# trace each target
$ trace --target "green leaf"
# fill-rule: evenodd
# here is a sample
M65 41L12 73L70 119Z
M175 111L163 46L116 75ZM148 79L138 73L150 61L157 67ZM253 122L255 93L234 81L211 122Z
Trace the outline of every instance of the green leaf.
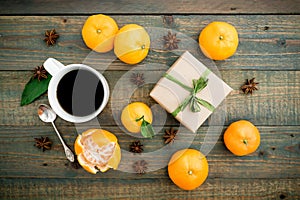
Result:
M154 130L151 124L145 120L143 120L141 126L141 133L144 137L148 138L152 138L154 135Z
M40 81L36 78L31 78L27 84L26 84L22 94L21 102L21 106L23 106L31 103L36 99L46 92L48 88L48 85L52 77L49 73L47 76L48 76L47 79L41 79Z

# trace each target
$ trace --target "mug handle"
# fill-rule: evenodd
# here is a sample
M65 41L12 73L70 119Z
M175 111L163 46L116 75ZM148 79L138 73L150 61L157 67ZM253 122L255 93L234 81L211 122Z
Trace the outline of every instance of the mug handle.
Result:
M48 58L44 63L43 65L46 70L53 76L57 73L63 68L65 67L62 63L57 60L53 58Z

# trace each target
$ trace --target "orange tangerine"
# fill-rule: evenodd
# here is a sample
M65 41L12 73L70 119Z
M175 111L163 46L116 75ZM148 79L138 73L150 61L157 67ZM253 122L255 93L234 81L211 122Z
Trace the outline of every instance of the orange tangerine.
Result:
M136 64L140 62L147 56L150 46L150 38L147 32L142 26L135 24L129 24L124 26L118 31L118 32L115 38L114 45L114 52L117 57L122 61L128 64Z
M255 126L250 122L246 120L238 120L240 121L233 122L226 130L224 134L224 142L227 148L234 154L238 156L242 156L247 155L256 151L260 144L260 135L259 131L256 126Z
M236 31L235 27L228 23L224 22L217 22L217 21L209 24L202 30L199 36L199 44L201 49L205 56L206 56L211 59L216 60L223 60L228 58L233 55L236 51L238 46L238 42L239 42L237 30Z
M142 120L138 121L135 120L139 119L144 116L144 120L150 123L151 125L152 121L152 112L150 108L145 104L141 102L135 102L126 106L123 110L121 115L121 119L122 123L126 129L130 132L135 133L139 133L141 129Z
M205 156L199 151L194 149L184 149L176 152L171 158L168 165L168 172L169 176L174 183L179 187L182 189L187 190L192 190L198 187L203 184L203 183L206 179L208 175L208 163Z
M99 14L88 17L82 29L82 36L85 43L88 47L97 52L104 53L109 51L113 49L114 41L115 36L118 31L118 26L114 19L108 16L101 14Z
M79 164L87 171L91 173L95 174L99 171L104 172L111 168L117 169L121 159L121 150L117 140L116 136L108 131L101 129L90 129L77 136L74 146L75 151Z

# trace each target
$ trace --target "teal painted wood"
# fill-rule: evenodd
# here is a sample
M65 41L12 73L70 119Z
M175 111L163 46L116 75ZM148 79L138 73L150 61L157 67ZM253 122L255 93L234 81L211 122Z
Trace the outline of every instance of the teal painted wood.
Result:
M90 0L84 7L75 2L68 3L48 1L38 2L3 1L0 13L7 16L0 16L0 161L0 199L162 199L180 198L185 199L255 199L300 199L300 184L299 114L300 98L299 72L300 54L300 19L298 15L258 15L262 14L300 14L298 1L238 1L234 0L206 2L192 0L184 4L180 1L153 3L155 1L128 1L126 5L103 0L100 9L98 1ZM127 65L115 59L114 54L92 54L83 42L80 33L83 24L88 15L104 11L114 17L120 26L130 23L136 23L148 27L167 28L153 34L149 55L141 65L144 69L139 71L145 74L146 80L150 83L133 91L129 101L143 101L150 105L156 104L148 95L154 84L161 76L183 51L188 50L198 53L197 39L200 32L209 22L219 20L226 21L234 25L239 33L240 41L238 50L234 56L225 61L219 61L215 63L224 79L234 90L226 101L227 109L225 123L217 122L222 131L210 133L213 138L220 137L214 146L214 139L205 142L214 147L207 157L210 169L209 176L205 183L199 188L189 192L181 190L173 184L169 178L165 167L149 172L142 176L134 174L111 170L103 174L92 175L81 169L74 169L66 159L61 145L51 125L41 122L35 113L38 103L48 103L47 96L43 96L37 101L25 107L19 106L22 89L31 75L30 70L39 65L48 57L56 57L65 64L83 62L89 56L88 64L100 71L106 69L104 73L112 89L124 74L136 67ZM258 126L261 133L261 145L257 151L248 156L240 157L235 156L226 149L220 135L230 123L239 119L248 119ZM112 107L110 103L98 118L102 127L116 134L123 150L127 150L130 143L137 138L125 134L123 127L118 127L112 115ZM164 147L162 135L165 128L180 125L169 115L165 115L154 109L156 128L166 119L163 129L151 140L141 139L146 153ZM191 148L201 148L211 121L209 118L200 129L196 136L186 130L182 130L175 144L184 146L192 139ZM75 126L58 118L56 123L66 142L72 149L77 133L92 127L98 127L97 123ZM163 49L162 35L167 34L167 29L181 32L176 35L181 39L178 50L170 52ZM245 80L253 77L260 83L253 96L245 96L239 89ZM48 48L43 41L44 31L55 27L60 35L57 45ZM53 143L52 150L43 152L34 147L34 137L49 136ZM151 169L157 165L155 161L160 160L168 161L166 156L159 154L150 161ZM116 98L117 105L117 116L128 99ZM174 22L169 25L164 19L164 14L174 14ZM131 164L122 159L121 169L132 170ZM236 13L253 14L249 15L217 15ZM118 93L125 94L132 92L125 88ZM190 39L194 40L194 44L189 43ZM104 67L113 60L109 67ZM44 16L33 16L38 13ZM127 78L126 84L131 84ZM188 15L177 15L181 13Z
M141 178L128 180L120 179L105 179L101 178L79 179L37 179L28 178L24 179L0 179L1 186L0 191L2 199L79 199L156 199L243 199L300 199L299 188L299 179L230 179L208 178L202 186L193 191L185 191L180 189L169 180Z
M286 126L293 125L300 125L299 113L300 99L300 82L299 84L300 75L300 71L263 71L225 70L220 72L225 82L235 90L225 100L226 109L226 117L225 122L217 122L217 125L227 125L235 120L242 119L247 119L258 125L282 125ZM15 124L23 126L32 126L41 124L36 114L36 110L39 103L48 103L48 96L43 96L33 103L26 106L20 107L20 100L22 91L25 85L31 76L32 72L10 71L2 71L0 74L0 113L2 117L0 119L0 125L5 126L14 126ZM107 71L103 74L107 78L111 91L111 97L107 106L98 117L100 125L114 125L118 122L121 111L128 102L141 101L146 103L150 106L157 104L154 100L149 97L150 92L157 81L165 71L138 71L145 74L145 82L155 81L140 88L134 87L130 80L131 72L121 79L119 78L126 72L122 71ZM168 115L158 107L153 110L155 117L155 123L158 125L179 125L172 116ZM254 92L252 96L243 94L240 88L246 79L250 79L256 76L256 81L260 83L258 86L259 90ZM63 126L72 124L58 118L56 123ZM117 83L124 86L123 88L115 88ZM115 109L112 110L112 104ZM117 94L112 97L113 93Z
M291 0L287 0L283 1L277 0L270 1L266 0L254 1L256 0L231 0L223 1L219 0L215 1L193 0L186 1L176 0L167 0L163 1L157 0L146 1L142 0L129 0L118 2L120 1L103 0L99 1L95 0L91 0L87 3L79 0L67 1L39 0L31 1L4 0L2 3L2 8L0 14L29 14L33 15L38 14L83 14L104 13L113 14L117 13L128 14L158 14L165 13L169 14L176 13L186 14L184 13L195 14L236 14L240 13L255 14L283 14L300 13L300 8L299 1Z
M163 16L147 15L133 15L127 16L121 15L111 15L117 22L120 27L129 23L136 23L148 27L156 27L156 30L151 32L151 50L148 56L141 65L156 63L162 65L169 65L174 62L179 55L186 50L202 55L200 52L197 41L201 30L210 22L219 20L228 22L234 25L237 29L240 40L238 49L234 56L224 61L219 61L215 63L219 69L230 70L234 69L253 70L299 70L300 56L300 19L299 15L227 15L223 16L215 15L174 15L174 23L170 25L164 23ZM58 59L65 64L78 63L86 62L98 69L102 69L108 67L112 70L129 70L133 67L117 60L113 53L105 54L93 54L85 45L81 37L81 29L87 17L85 16L0 16L0 70L30 70L34 67L41 64L49 57L53 57ZM182 40L179 44L179 49L171 53L164 50L162 37L167 34L169 28L174 31L179 31L177 37ZM56 45L52 47L48 47L43 40L45 31L54 28L61 35ZM161 66L158 67L152 66L149 70L161 69Z
M257 126L261 134L261 144L257 151L247 156L241 157L235 156L225 148L222 138L222 134L226 127L221 128L221 132L209 131L209 127L201 127L196 135L189 132L185 129L181 129L173 145L163 150L164 145L163 134L164 129L152 139L140 139L144 146L144 155L129 154L128 152L130 143L138 139L127 134L121 129L115 126L103 126L101 127L117 135L122 151L123 157L128 159L122 159L118 171L110 170L106 173L94 175L90 174L82 169L74 169L70 164L65 157L63 149L51 125L47 124L40 124L39 126L29 127L18 126L12 127L2 127L0 131L1 146L0 153L0 177L5 178L94 178L126 179L126 180L139 179L162 179L168 181L168 176L165 166L160 166L161 162L167 164L170 158L168 154L185 146L192 148L199 149L204 145L210 145L214 148L208 153L207 157L210 169L209 178L238 179L252 179L263 178L267 179L288 178L300 178L300 161L299 136L300 138L299 126ZM73 145L78 133L74 126L57 126L67 144L73 149ZM141 157L149 161L148 173L142 176L137 176L134 172L132 168L133 161ZM34 146L34 138L44 137L48 136L53 143L52 150L44 152ZM98 127L92 126L79 127L78 129L85 130ZM210 134L210 138L208 141L206 134ZM154 157L150 152L156 152Z

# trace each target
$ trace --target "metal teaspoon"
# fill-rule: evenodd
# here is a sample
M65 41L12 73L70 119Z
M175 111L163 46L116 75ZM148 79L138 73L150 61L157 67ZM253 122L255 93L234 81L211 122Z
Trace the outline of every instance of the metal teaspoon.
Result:
M44 122L51 122L53 127L63 146L66 156L69 161L74 162L74 155L73 153L68 147L63 140L54 123L54 121L56 118L56 114L52 109L51 107L45 104L40 104L38 108L38 114L40 119Z

